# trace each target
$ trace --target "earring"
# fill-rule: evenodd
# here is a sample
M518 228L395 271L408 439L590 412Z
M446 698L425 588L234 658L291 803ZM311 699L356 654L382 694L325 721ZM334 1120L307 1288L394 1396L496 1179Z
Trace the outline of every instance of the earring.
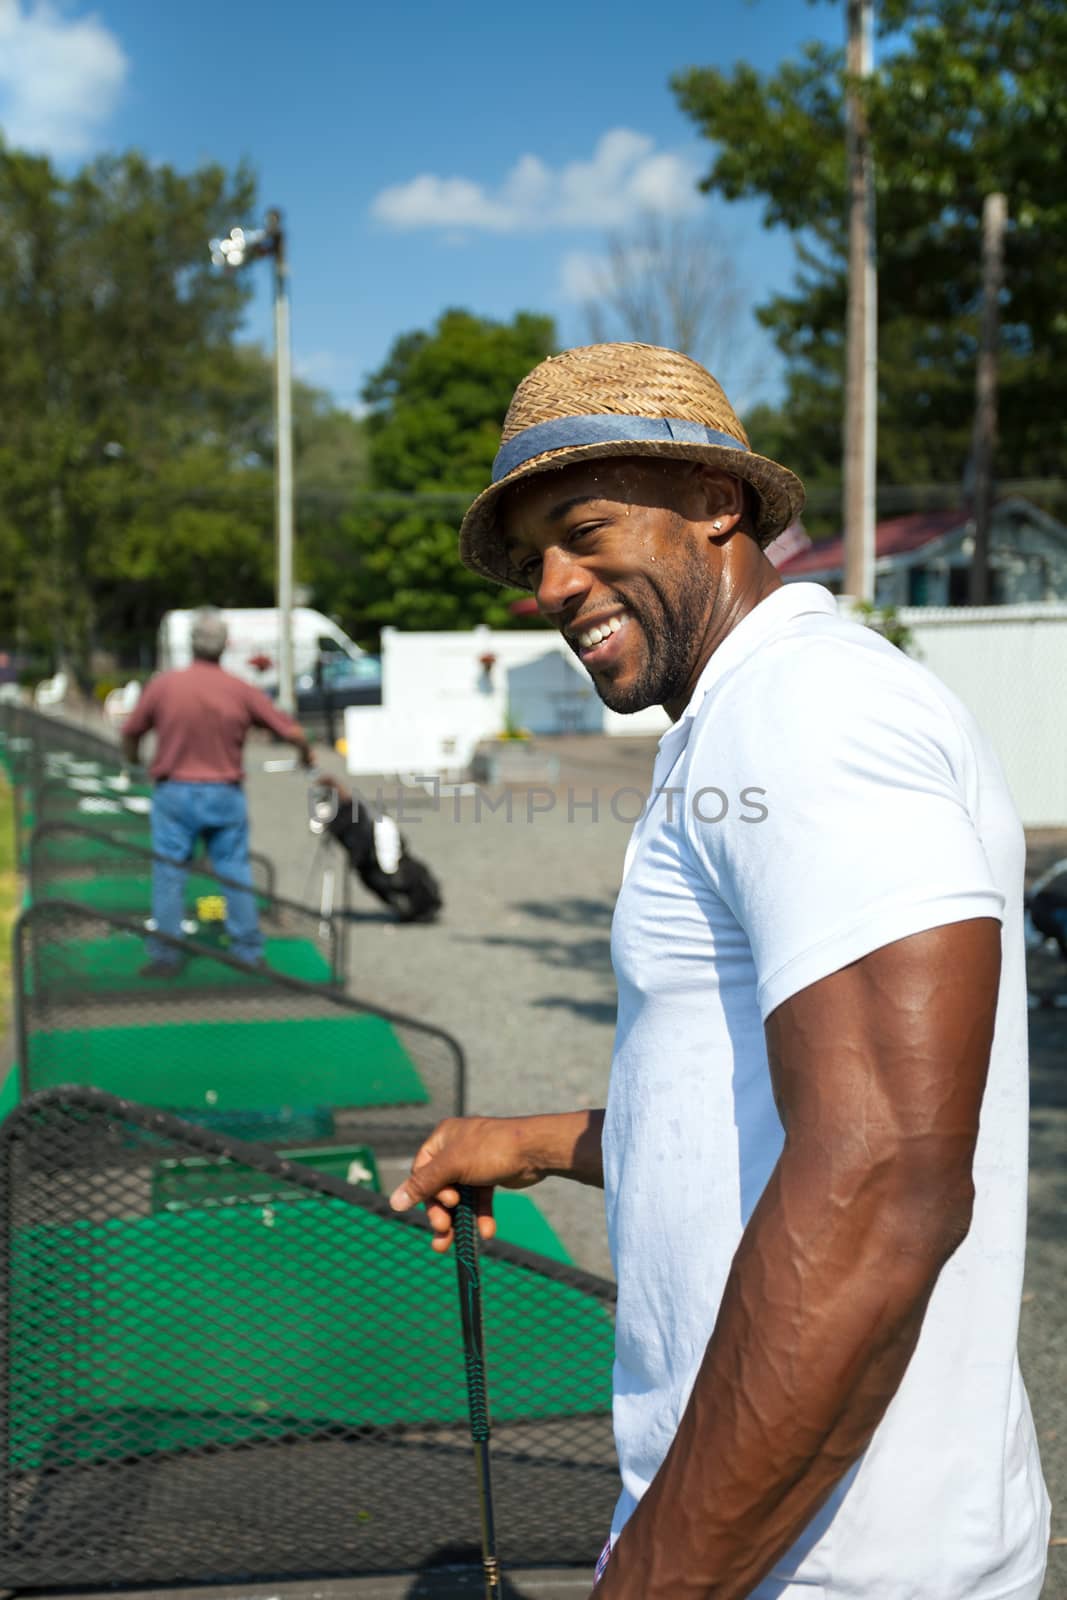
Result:
M721 531L722 525L721 519L717 519L713 522L713 526L716 531Z

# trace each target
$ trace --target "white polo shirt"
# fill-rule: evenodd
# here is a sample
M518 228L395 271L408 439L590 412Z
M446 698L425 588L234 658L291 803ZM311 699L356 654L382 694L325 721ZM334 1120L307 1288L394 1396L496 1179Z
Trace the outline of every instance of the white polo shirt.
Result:
M603 1144L609 1234L619 1286L615 1378L615 1430L624 1487L612 1529L616 1536L654 1475L676 1431L707 1345L735 1249L783 1147L783 1133L771 1090L763 1025L769 1013L795 993L884 945L932 927L981 916L1002 920L1003 960L994 1043L974 1169L977 1195L970 1234L940 1274L908 1372L864 1456L757 1596L763 1600L1037 1600L1044 1568L1049 1511L1016 1345L1024 1254L1028 1123L1027 1017L1022 922L1024 837L997 761L968 713L939 681L868 628L840 619L832 595L815 584L778 588L741 621L715 652L683 717L661 740L650 802L633 831L611 934L619 1010Z

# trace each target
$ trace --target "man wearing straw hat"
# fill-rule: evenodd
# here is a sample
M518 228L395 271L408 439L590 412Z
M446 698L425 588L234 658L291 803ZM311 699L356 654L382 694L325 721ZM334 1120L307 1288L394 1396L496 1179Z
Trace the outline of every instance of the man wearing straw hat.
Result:
M448 1248L458 1183L477 1186L484 1236L490 1236L493 1185L524 1187L552 1173L603 1186L618 1287L614 1423L623 1483L597 1600L832 1600L1037 1600L1045 1564L1049 1508L1015 1348L1024 1250L1027 1137L1027 1026L1021 900L1024 841L1001 772L982 734L944 685L873 632L842 617L824 588L782 583L763 549L802 510L803 487L789 470L753 452L719 385L689 358L645 345L607 345L566 352L541 364L515 392L490 485L462 524L460 554L476 572L530 589L616 711L662 703L674 722L660 744L649 800L630 841L611 937L620 1006L606 1110L445 1122L424 1146L392 1204L426 1203L438 1248Z

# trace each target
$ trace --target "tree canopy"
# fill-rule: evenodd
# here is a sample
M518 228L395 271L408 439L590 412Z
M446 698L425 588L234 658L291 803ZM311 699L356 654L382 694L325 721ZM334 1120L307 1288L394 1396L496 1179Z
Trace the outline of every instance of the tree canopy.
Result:
M94 644L130 651L149 648L162 610L211 600L221 605L269 603L273 593L273 435L270 361L263 353L237 342L250 281L211 269L206 242L254 213L252 174L209 165L186 175L133 154L105 158L66 178L45 159L0 147L0 557L0 638L84 667ZM296 449L310 517L338 514L339 502L362 481L363 446L361 426L314 391L297 384L294 396Z
M1067 140L1067 107L1060 89L1067 70L1067 11L1055 0L1003 5L1002 0L880 0L881 59L867 90L876 174L879 281L879 478L890 483L942 482L963 477L969 452L978 332L982 203L987 192L1005 191L1009 208L1002 328L1000 472L1011 477L1060 475L1067 441L1067 204L1055 156ZM846 175L844 125L845 53L814 44L767 76L744 64L729 72L694 67L672 80L678 100L716 149L702 187L731 199L762 199L766 223L788 227L797 240L799 268L793 288L759 309L787 361L787 397L773 426L776 448L815 482L836 479L840 467L846 280Z
M510 595L464 569L457 556L457 531L465 506L488 482L503 419L516 384L555 347L552 320L523 312L504 324L461 310L448 310L430 330L401 335L364 389L371 493L362 497L356 509L314 542L312 575L317 599L363 641L384 626L451 630L479 623L508 624Z

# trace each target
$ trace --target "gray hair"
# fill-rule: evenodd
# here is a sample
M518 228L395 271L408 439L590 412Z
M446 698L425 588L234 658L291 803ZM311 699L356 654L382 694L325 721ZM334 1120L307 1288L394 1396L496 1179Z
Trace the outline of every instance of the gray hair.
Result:
M221 613L216 608L202 608L194 614L191 631L192 654L195 659L217 662L221 657L226 647L228 635L227 624Z

